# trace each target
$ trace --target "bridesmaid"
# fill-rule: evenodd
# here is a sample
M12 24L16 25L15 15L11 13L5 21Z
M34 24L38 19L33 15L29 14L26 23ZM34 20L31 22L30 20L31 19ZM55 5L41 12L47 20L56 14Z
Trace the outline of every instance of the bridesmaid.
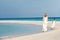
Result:
M53 19L51 28L54 29L55 29L55 27L56 21L54 17Z

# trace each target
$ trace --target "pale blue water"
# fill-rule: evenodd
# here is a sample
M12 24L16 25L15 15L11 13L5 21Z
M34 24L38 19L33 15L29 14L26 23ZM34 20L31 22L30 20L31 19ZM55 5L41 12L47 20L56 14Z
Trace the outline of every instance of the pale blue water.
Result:
M3 23L1 24L0 22L0 36L4 36L17 34L25 34L23 33L27 34L30 33L28 34L32 33L41 32L42 30L42 29L41 25L37 25L27 24L7 24Z

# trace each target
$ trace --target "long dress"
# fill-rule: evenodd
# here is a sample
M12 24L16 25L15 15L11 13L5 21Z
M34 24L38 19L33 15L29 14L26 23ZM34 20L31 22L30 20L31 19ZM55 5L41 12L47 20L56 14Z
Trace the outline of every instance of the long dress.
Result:
M52 23L51 29L52 28L56 27L55 26L56 22L55 19Z
M42 31L47 31L47 29L48 17L43 17L43 27Z

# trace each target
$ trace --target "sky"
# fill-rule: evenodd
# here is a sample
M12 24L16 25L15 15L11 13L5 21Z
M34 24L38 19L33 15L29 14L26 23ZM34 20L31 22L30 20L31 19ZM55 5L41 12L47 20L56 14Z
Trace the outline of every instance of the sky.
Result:
M45 12L46 14L47 12L48 16L53 17L60 17L60 0L0 0L0 18L20 18L24 17L22 18L27 17L42 17Z

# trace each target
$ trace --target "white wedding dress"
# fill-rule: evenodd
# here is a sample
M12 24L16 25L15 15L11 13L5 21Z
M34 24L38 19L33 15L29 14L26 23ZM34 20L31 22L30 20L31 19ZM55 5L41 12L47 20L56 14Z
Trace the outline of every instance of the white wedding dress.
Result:
M48 21L48 17L43 17L43 27L42 31L47 31L47 27Z

